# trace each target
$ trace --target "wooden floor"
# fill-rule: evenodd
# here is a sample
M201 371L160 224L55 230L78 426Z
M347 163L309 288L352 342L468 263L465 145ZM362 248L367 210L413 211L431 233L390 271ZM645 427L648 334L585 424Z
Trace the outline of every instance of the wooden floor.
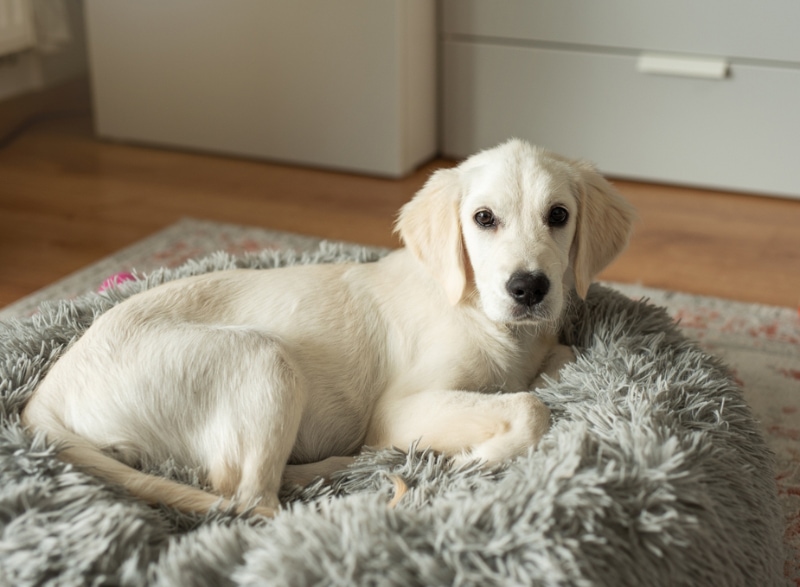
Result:
M391 228L396 210L413 195L433 169L448 162L433 162L406 179L397 181L104 142L94 138L90 116L72 111L87 106L85 93L71 93L63 107L71 111L64 117L40 120L0 149L0 308L70 273L187 216L259 226L377 245L396 245ZM800 303L800 201L795 201L619 181L615 185L637 207L640 217L630 247L601 277L605 279L748 301L795 307ZM0 105L0 138L12 125L8 121L41 108L33 100L17 100Z

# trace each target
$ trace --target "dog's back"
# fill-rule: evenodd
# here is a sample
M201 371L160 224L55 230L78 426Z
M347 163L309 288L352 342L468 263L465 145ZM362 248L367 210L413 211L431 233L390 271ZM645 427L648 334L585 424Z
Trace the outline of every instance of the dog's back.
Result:
M237 466L245 453L275 452L277 461L306 463L355 452L364 444L377 402L387 390L402 397L430 386L444 388L496 377L483 357L493 354L490 338L483 349L474 346L475 333L458 328L473 323L459 318L427 271L404 249L376 263L300 266L265 271L247 270L225 271L171 282L136 295L105 313L55 364L36 391L22 415L25 423L72 447L63 455L129 486L158 487L162 502L175 492L184 510L190 502L209 507L201 495L185 494L155 478L145 480L132 467L147 467L171 458L181 465L206 469L213 486L223 495L236 495L248 468ZM244 438L261 438L262 446L243 446ZM248 498L266 492L254 487ZM497 347L496 352L503 357L507 349ZM249 423L264 430L246 430Z

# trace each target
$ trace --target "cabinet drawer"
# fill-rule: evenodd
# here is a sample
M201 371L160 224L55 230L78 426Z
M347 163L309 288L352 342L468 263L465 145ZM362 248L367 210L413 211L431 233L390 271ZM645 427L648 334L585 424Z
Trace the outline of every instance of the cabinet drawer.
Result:
M733 64L726 79L712 80L638 74L635 56L615 54L458 42L443 42L443 150L449 156L462 157L516 135L569 156L591 159L605 172L614 176L799 197L800 191L800 69Z
M800 62L800 3L795 0L760 0L756 2L741 0L671 0L667 2L644 2L640 0L522 0L444 0L442 26L445 34L481 36L509 39L591 45L619 49L688 53L738 58Z

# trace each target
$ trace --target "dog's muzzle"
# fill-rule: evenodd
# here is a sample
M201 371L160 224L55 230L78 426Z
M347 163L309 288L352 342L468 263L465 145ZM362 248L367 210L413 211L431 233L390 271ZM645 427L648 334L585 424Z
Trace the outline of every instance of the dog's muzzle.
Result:
M518 271L513 274L506 284L506 290L517 305L527 313L541 303L548 293L550 289L550 279L541 271L528 272Z

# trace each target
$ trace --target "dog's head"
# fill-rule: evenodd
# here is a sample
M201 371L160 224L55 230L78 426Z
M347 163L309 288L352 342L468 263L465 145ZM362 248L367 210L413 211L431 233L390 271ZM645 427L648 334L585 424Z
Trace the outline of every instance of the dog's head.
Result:
M403 207L396 226L405 244L442 284L451 304L463 303L473 285L486 316L496 322L550 322L561 316L566 290L574 287L580 297L585 297L592 279L618 255L628 242L634 215L632 208L591 165L561 157L518 140L514 140L475 155L455 168L437 171L413 200Z

